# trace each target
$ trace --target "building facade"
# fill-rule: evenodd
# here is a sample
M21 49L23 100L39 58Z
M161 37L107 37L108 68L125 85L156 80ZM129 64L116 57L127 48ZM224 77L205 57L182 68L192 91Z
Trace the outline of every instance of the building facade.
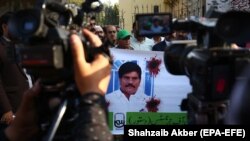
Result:
M135 19L135 15L139 13L152 13L165 12L169 12L170 10L168 6L164 3L164 0L119 0L119 8L120 26L123 28L129 31L133 30L132 29L132 25Z
M250 0L119 0L119 15L120 19L119 19L121 27L126 28L124 29L131 30L132 28L132 24L134 20L135 14L140 13L149 13L166 12L170 12L173 14L173 18L182 19L188 18L188 17L192 16L196 16L200 17L205 15L205 13L209 10L210 6L219 11L224 12L231 10L250 11Z
M130 31L132 30L132 25L135 19L135 15L139 13L155 13L170 12L173 14L173 18L186 18L190 16L200 16L204 15L205 7L205 0L154 0L119 0L119 22L121 27Z
M174 18L183 19L187 18L191 16L204 16L205 12L205 0L177 0L176 4L174 5L173 12L172 10L173 16Z

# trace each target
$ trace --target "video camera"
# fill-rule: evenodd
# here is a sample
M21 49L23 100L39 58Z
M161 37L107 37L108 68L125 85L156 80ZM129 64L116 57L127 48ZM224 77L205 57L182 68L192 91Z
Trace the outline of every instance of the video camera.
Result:
M41 140L45 141L58 140L62 141L65 140L71 140L72 126L76 125L75 122L78 116L77 108L79 93L75 87L73 73L73 66L69 42L69 37L71 33L69 27L73 24L78 25L81 29L84 16L84 13L97 12L101 11L102 7L102 3L97 0L87 0L82 3L81 7L56 0L49 0L38 4L38 6L34 8L17 11L8 23L9 31L16 45L16 51L17 59L24 68L26 68L28 73L35 79L40 79L43 87L41 96L39 98L37 104L39 108L39 120L42 132L41 136ZM104 51L99 48L91 48L88 41L83 35L79 34L84 45L86 61L91 62L95 54Z
M173 30L177 31L196 32L197 34L197 46L188 46L185 44L174 44L167 48L164 53L164 62L167 70L174 75L185 75L189 77L190 83L192 86L192 92L188 94L187 98L182 101L181 106L181 110L187 110L189 124L224 124L224 119L228 109L230 94L236 80L239 79L241 73L245 66L249 64L250 60L250 50L245 48L233 49L229 47L231 43L241 44L250 41L249 37L250 33L249 26L250 13L237 11L230 11L226 13L221 13L218 18L199 18L193 19L183 22L176 21L173 25Z
M49 2L45 3L41 6L42 8L27 9L18 11L10 20L9 24L8 24L11 36L13 37L17 45L16 49L18 57L18 59L23 67L27 68L31 74L33 76L41 78L44 84L53 84L59 81L66 80L71 77L69 72L72 64L71 59L71 53L69 49L69 45L68 38L70 34L68 27L73 24L80 26L82 26L83 18L83 13L95 12L99 12L102 4L97 0L89 0L85 1L82 5L83 8L81 9L75 5L75 6L58 2L52 0ZM88 41L81 35L79 35L85 45L87 52L93 53L91 49L88 44ZM99 2L100 4L95 7L91 4ZM86 56L90 58L90 53ZM92 9L88 7L94 7Z

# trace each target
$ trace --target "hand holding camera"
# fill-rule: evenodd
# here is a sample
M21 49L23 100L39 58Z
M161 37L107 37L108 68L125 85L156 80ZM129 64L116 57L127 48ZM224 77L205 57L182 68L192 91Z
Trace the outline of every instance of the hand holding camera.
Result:
M89 93L97 93L101 95L105 94L109 83L111 66L110 62L110 58L105 55L101 54L96 55L92 63L88 63L85 59L84 54L83 45L78 35L73 34L70 38L71 47L74 66L74 74L75 80L81 95ZM39 118L37 113L36 104L36 100L39 96L41 91L40 81L37 81L32 89L29 90L24 96L22 104L20 108L17 113L15 121L6 129L5 133L9 140L14 141L26 141L35 137L39 131L39 127L37 123ZM90 39L90 43L94 46L99 47L102 43L98 37L89 31L84 29L83 31L84 35Z

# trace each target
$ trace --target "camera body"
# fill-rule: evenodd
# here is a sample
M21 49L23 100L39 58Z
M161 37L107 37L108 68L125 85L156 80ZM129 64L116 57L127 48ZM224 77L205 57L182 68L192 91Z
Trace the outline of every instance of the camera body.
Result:
M69 79L73 79L72 74L72 65L71 54L69 44L69 37L72 31L70 31L70 26L74 24L80 27L82 26L84 12L99 12L99 9L95 7L92 9L88 8L87 10L81 9L75 5L66 4L64 5L55 1L51 0L51 1L43 4L41 8L26 9L18 11L10 20L8 24L10 33L12 37L16 43L16 52L18 60L22 66L28 70L28 71L33 77L42 79L44 85L52 85L62 81L69 82ZM95 52L94 49L90 48L89 44L85 37L79 34L84 45L86 52L87 60L90 61ZM91 7L91 3L100 2L97 0L93 1L87 0L82 5L82 7ZM76 32L73 33L77 34Z
M239 21L249 18L249 14L242 12L231 11L223 14L221 16L215 19L199 19L173 23L173 29L178 31L179 30L191 32L197 31L197 46L188 46L185 44L174 44L165 50L164 55L164 60L166 68L171 74L178 75L188 75L193 91L188 94L187 99L182 100L181 109L188 111L188 120L189 124L223 124L226 115L232 89L236 80L240 79L240 75L246 65L247 66L250 62L250 50L244 48L234 49L230 48L228 44L232 43L247 42L247 40L235 40L238 39L244 39L247 37L238 37L234 39L233 37L229 38L225 36L225 32L231 32L231 35L240 35L240 33L236 33L232 31L228 31L229 27L235 27L239 23L231 22L226 23L223 21L235 21L240 16L236 17L234 16L245 14L245 17L238 20ZM226 31L222 29L228 27ZM237 27L241 29L245 27Z
M48 26L45 22L45 15L43 11L36 9L29 9L20 11L14 15L13 19L11 19L9 25L11 34L16 40L22 42L17 42L16 47L17 56L18 60L23 67L26 68L31 75L36 78L41 78L45 85L46 83L50 84L55 83L66 79L65 78L64 71L67 71L70 66L69 61L67 61L70 57L70 53L68 45L68 41L69 31L66 30L58 26L52 27Z

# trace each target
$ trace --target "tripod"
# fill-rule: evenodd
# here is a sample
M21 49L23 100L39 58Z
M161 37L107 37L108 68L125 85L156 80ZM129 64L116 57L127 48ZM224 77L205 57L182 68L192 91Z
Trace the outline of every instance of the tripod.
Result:
M78 107L77 109L79 103L78 100L79 100L76 94L78 94L77 90L74 85L70 85L72 86L68 86L65 90L54 92L56 91L50 92L46 91L42 98L42 105L40 102L40 111L42 111L42 113L39 118L40 118L40 127L42 131L42 133L40 137L39 138L40 141L54 141L58 140L59 141L68 140L71 136L72 129L75 125L75 123L74 123L79 116L78 111L77 113ZM53 101L55 106L51 106L50 101Z

